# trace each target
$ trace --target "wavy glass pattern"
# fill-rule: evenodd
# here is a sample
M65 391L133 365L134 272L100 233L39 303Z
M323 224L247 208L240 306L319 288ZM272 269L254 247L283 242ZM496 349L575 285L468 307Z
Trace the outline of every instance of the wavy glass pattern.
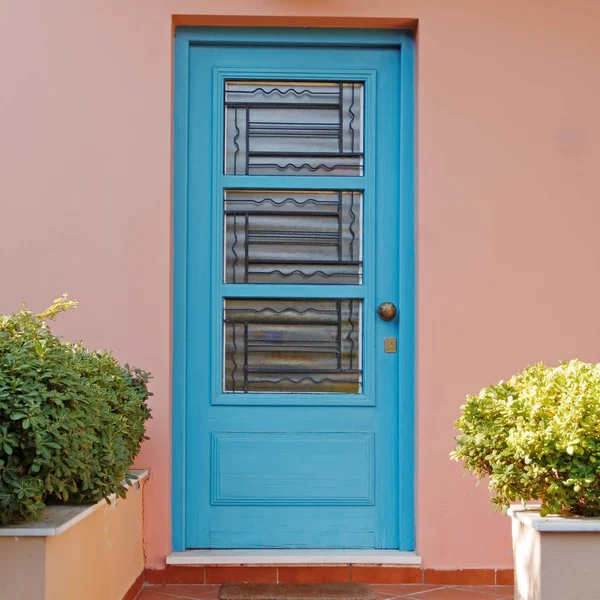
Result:
M289 299L268 300L243 298L224 300L224 361L223 384L225 392L320 393L360 393L362 388L362 326L361 322L362 302L355 299L311 300Z
M338 191L256 191L226 190L225 195L225 283L337 284L360 284L362 280L362 193Z
M226 81L225 86L225 174L266 175L298 175L359 176L363 174L363 121L364 101L363 84L355 82L263 81Z

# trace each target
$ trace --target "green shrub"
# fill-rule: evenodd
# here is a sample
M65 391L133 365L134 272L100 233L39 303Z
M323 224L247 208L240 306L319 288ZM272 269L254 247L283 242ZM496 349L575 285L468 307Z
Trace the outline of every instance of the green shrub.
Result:
M498 508L506 508L510 502L536 500L542 502L542 514L570 513L575 515L600 516L600 364L589 364L575 360L552 369L541 364L527 368L507 381L485 388L476 396L469 396L455 425L461 433L456 439L457 445L451 456L480 479L489 478L489 487L494 493L493 501Z
M119 364L108 351L95 352L87 350L79 343L71 344L52 334L45 321L77 304L62 296L44 313L34 314L26 310L0 317L0 523L38 517L45 504L58 502L93 503L114 493L125 496L124 480L133 459L138 453L145 436L145 423L150 415L146 403L149 393L147 389L148 373Z

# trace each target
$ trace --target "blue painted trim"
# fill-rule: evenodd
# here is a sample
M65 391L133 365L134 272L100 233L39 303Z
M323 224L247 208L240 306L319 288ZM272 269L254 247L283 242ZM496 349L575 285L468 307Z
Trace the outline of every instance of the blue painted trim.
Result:
M413 550L415 545L414 518L414 466L415 338L415 262L414 229L414 48L413 33L408 30L374 30L202 28L179 28L175 40L174 126L173 241L173 355L172 396L173 406L172 478L172 506L173 550L185 550L185 474L186 366L187 284L186 280L187 218L187 182L188 56L190 44L218 44L358 46L395 46L401 48L401 145L400 184L401 188L400 247L400 317L401 339L400 366L399 457L413 466L410 473L403 469L400 474L400 514L399 547L403 550ZM344 178L344 182L306 177L301 184L307 189L315 189L325 184L344 189L363 188L362 178ZM238 176L234 187L264 187L257 176L246 182ZM296 187L290 179L271 177L268 184L284 187ZM228 176L223 176L221 184L227 185Z
M374 482L374 454L375 434L365 432L308 432L300 433L246 432L212 432L211 437L212 452L211 457L211 469L213 476L211 480L211 505L216 506L302 506L371 506L375 505ZM349 495L336 495L333 489L321 489L309 499L305 499L306 481L287 482L296 487L294 491L287 489L284 496L262 495L260 492L254 496L248 494L246 489L228 496L221 491L222 471L219 467L220 447L229 443L262 440L273 443L292 440L310 440L314 443L320 440L328 445L333 440L344 440L362 444L365 453L359 458L367 461L368 467L368 476L359 492L355 487ZM338 456L337 475L345 469L345 474L350 474L356 467L358 456ZM260 466L273 464L275 457L272 456ZM320 475L330 478L333 473L330 471ZM335 491L347 493L347 489L339 488ZM256 490L257 481L249 484ZM256 459L252 461L258 466Z
M311 190L332 189L345 191L360 190L364 189L365 182L363 177L352 177L302 176L300 186L297 177L271 175L267 176L249 175L222 175L222 184L227 189L267 189L271 188L296 190L300 187L304 190Z
M362 81L369 91L365 98L365 130L375 130L376 100L375 96L377 72L373 69L308 69L246 68L242 69L213 67L213 116L212 138L215 142L212 173L214 178L213 194L225 189L271 189L281 180L281 189L364 190L363 215L366 222L375 223L375 165L373 160L366 161L364 175L360 177L330 177L318 176L297 178L288 176L227 176L222 173L224 114L224 91L226 80L243 79L295 78L322 81L336 79ZM221 331L222 307L215 302L212 309L212 340L219 340L219 347L213 358L211 378L211 405L237 405L262 406L277 405L300 406L373 406L375 396L375 365L373 352L366 352L363 357L363 394L329 399L324 395L287 394L266 396L253 394L246 403L240 395L221 393L224 348ZM374 233L369 229L364 237L364 280L362 286L321 286L309 285L299 286L223 284L223 274L216 268L213 274L212 289L218 291L216 297L278 298L285 297L324 298L363 298L363 314L372 314L374 301L375 245ZM220 203L214 201L212 217L213 256L218 256L223 246L223 214ZM369 348L375 345L375 327L364 327L364 347ZM365 156L375 156L374 135L365 135ZM346 186L347 178L354 186Z
M212 67L212 138L215 142L211 170L212 181L211 194L214 198L212 202L212 226L211 237L213 241L211 256L214 262L220 255L224 246L224 217L222 207L223 197L225 188L223 184L224 173L223 164L225 138L225 106L224 75L221 69ZM223 295L219 292L224 286L224 275L222 267L213 269L211 289L215 301L212 303L211 322L211 340L215 345L211 363L210 376L210 403L214 404L221 391L222 384L223 342L222 324L223 314ZM212 476L210 484L212 487ZM223 85L218 84L223 81Z
M222 393L218 391L211 401L211 405L236 406L326 406L346 407L371 406L375 405L374 393L367 391L361 394L305 394L299 393L282 395L255 393L244 394L240 393Z
M321 71L316 67L310 69L302 68L298 68L283 70L280 68L249 68L243 70L232 68L214 68L215 79L214 82L215 86L223 85L228 79L234 79L255 80L260 81L267 77L271 79L278 78L301 78L302 80L327 81L342 79L365 82L376 76L376 70L370 69L328 69ZM318 179L324 179L319 174Z
M399 490L399 546L401 550L411 551L415 549L415 468L416 464L415 431L415 406L416 344L415 329L416 325L415 228L415 73L414 40L410 38L404 41L401 50L401 68L400 157L400 195L401 201L399 230L400 234L400 303L399 308L401 349L400 360L399 447L401 464L409 462L413 469L400 469Z
M187 273L187 176L189 45L186 40L177 37L175 44L173 159L173 323L172 403L172 524L172 550L179 551L185 550L185 461L186 409L185 405L186 393L186 347L187 317L186 313Z
M358 299L366 297L367 293L365 286L345 285L332 285L322 286L296 284L292 287L283 286L275 284L224 284L221 289L224 296L232 298L240 297L257 298L293 298L302 297L337 298ZM314 293L318 288L318 294Z
M323 46L354 46L363 47L367 46L384 47L399 46L406 42L412 42L415 34L409 29L368 29L322 28L309 29L305 28L258 28L226 27L177 27L176 32L176 37L193 43L239 45L251 44L260 46L280 44L291 46L296 45Z

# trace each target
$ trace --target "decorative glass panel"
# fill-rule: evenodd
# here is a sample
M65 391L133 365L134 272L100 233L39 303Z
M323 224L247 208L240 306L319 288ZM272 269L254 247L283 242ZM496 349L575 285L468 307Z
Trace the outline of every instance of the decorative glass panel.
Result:
M299 192L293 191L250 191L226 190L225 195L225 283L345 284L360 284L362 276L362 192L324 191Z
M353 82L243 81L227 81L225 85L225 174L268 175L325 175L358 176L363 174L363 84Z
M224 390L228 392L319 393L360 393L362 384L361 351L361 318L362 304L361 300L291 299L225 299L224 304Z

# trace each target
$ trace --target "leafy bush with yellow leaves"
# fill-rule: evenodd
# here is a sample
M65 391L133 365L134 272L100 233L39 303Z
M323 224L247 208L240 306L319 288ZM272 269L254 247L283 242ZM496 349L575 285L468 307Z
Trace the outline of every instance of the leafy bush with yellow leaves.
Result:
M469 395L465 405L461 407L462 415L454 424L461 434L456 437L456 448L450 455L480 479L489 478L489 487L495 493L492 502L499 508L506 508L511 502L535 500L542 501L542 515L565 513L588 516L600 516L600 365L573 360L555 367L538 364L528 367L508 380L482 389L478 395Z

